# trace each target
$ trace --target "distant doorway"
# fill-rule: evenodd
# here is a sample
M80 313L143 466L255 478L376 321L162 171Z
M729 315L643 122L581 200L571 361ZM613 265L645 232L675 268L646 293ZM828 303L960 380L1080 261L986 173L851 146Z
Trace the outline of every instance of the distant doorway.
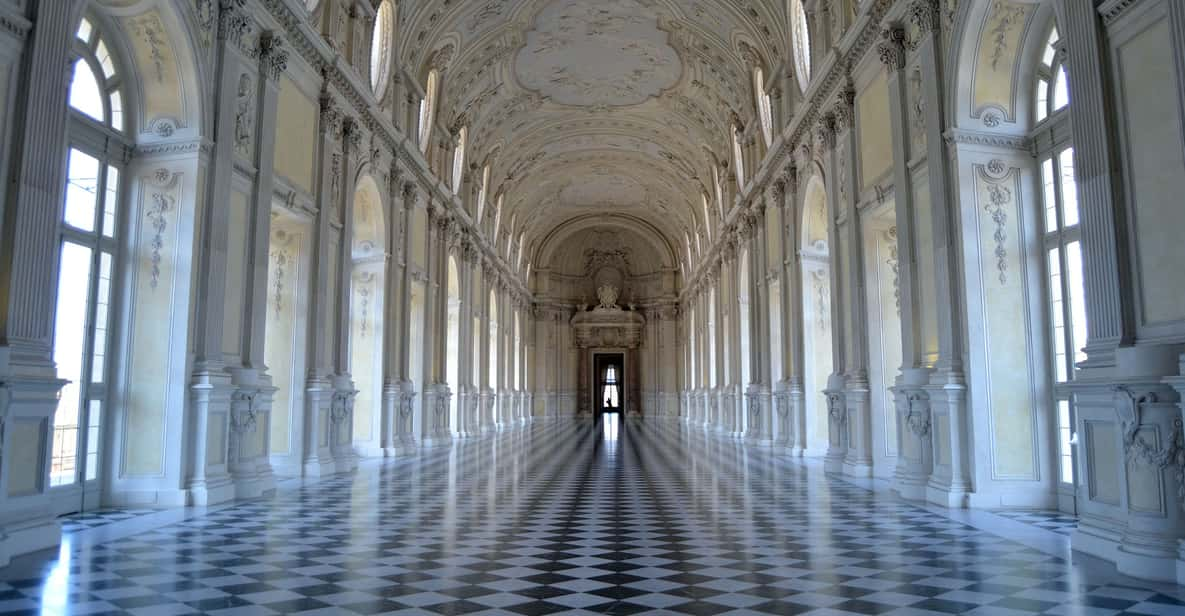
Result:
M596 384L595 391L595 407L598 417L606 413L622 413L624 405L624 356L619 352L609 354L595 354L594 359L594 364Z

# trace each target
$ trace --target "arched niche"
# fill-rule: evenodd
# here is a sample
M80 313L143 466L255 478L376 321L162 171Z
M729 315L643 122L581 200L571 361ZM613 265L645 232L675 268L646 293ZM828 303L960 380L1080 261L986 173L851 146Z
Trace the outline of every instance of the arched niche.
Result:
M821 455L825 453L829 439L827 405L823 392L834 369L832 309L832 279L829 243L830 217L826 189L822 174L817 168L806 182L801 209L802 219L800 244L802 286L803 342L803 364L806 447L807 455Z

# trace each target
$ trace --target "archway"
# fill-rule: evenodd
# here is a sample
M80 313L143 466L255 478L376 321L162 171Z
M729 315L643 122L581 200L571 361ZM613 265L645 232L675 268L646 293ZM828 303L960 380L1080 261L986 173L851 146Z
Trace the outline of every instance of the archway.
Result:
M380 431L383 372L383 295L386 259L382 198L374 179L364 175L356 187L353 200L351 255L349 349L349 369L356 391L353 432L355 445L359 452L368 456L382 456Z
M831 270L828 235L828 212L825 186L820 175L813 175L807 183L804 195L801 247L804 350L803 372L805 395L804 399L806 443L805 455L822 455L826 453L829 438L827 402L824 393L833 368L831 288Z

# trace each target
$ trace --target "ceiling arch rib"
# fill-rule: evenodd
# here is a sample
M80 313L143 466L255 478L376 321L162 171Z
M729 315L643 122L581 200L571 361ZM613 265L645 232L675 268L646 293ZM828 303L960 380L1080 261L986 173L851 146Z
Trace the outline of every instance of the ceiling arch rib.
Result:
M435 49L451 44L456 52L445 73L438 113L446 126L468 126L471 166L486 160L491 166L490 193L504 197L504 220L518 220L515 237L524 232L534 248L557 227L594 214L621 214L656 228L670 245L680 245L704 226L701 194L714 194L712 170L730 158L730 132L734 118L752 116L752 68L759 61L767 71L777 66L788 42L784 3L778 0L607 0L599 3L582 0L403 0L402 56L418 67L430 61Z

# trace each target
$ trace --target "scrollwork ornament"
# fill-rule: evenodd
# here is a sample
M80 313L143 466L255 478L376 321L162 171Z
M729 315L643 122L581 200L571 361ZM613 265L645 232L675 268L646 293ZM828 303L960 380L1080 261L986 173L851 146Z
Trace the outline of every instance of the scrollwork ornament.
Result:
M1122 430L1122 441L1126 459L1131 462L1147 467L1163 470L1171 465L1181 466L1185 450L1185 444L1182 440L1181 423L1180 418L1174 418L1173 433L1166 446L1158 449L1138 435L1143 425L1143 412L1145 405L1159 403L1157 393L1150 391L1137 391L1128 386L1121 385L1114 388L1115 406Z
M238 390L232 396L232 400L235 404L235 408L231 415L231 428L237 433L241 434L254 432L257 426L258 409L256 407L256 399L260 392L256 390Z

